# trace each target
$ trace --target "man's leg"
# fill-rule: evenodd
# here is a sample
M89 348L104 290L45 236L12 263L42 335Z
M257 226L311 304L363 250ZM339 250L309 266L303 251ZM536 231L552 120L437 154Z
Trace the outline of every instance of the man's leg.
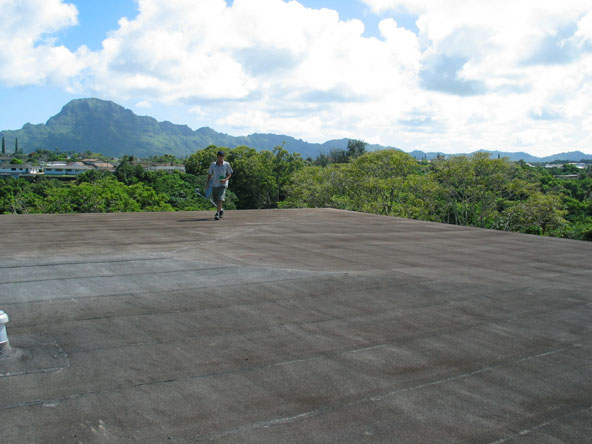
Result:
M215 217L216 221L217 220L221 218L223 214L223 210L222 208L224 200L225 194L225 188L223 187L216 187L213 192L214 198L216 202L217 210Z
M220 192L219 196L219 200L217 202L217 206L219 217L222 218L224 213L223 206L225 199L225 194L226 188L222 186Z
M224 211L222 208L222 203L223 203L220 199L218 202L218 210L216 213L216 220L221 218L224 213Z

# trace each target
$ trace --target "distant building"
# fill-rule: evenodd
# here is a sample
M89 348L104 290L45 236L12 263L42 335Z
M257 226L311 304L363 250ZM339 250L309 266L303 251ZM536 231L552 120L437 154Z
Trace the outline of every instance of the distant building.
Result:
M44 172L46 176L67 176L78 175L88 171L92 170L93 168L84 164L80 162L70 163L66 164L66 163L51 162L46 164L44 168Z
M29 164L18 164L2 163L0 166L0 176L5 176L13 177L17 178L23 176L35 176L43 173L42 172L41 167Z
M115 168L113 164L96 159L83 159L81 162L85 165L86 165L95 169L105 170L107 171L114 172Z
M584 169L588 166L587 165L583 163L569 162L570 163L552 164L550 163L545 165L545 168L551 169L552 168L561 168L565 165L572 165L579 169Z
M148 171L163 172L171 173L176 172L185 173L186 171L184 166L182 164L181 166L177 165L151 165L144 168Z
M577 179L579 176L576 174L566 174L564 175L555 175L554 177L561 179Z

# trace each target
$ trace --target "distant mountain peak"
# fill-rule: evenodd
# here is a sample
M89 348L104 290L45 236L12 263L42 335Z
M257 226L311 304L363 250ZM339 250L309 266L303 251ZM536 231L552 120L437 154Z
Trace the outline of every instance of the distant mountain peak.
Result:
M19 130L10 130L0 131L0 136L5 137L7 141L17 138L20 147L27 153L39 148L81 152L88 150L119 158L126 154L142 157L149 157L155 155L172 154L178 157L185 157L212 144L229 148L244 145L257 149L271 150L278 145L293 153L300 153L304 158L317 156L322 153L328 154L332 149L346 149L349 139L345 138L332 140L322 143L311 143L286 135L266 133L257 133L237 137L218 132L207 126L194 131L186 125L179 125L169 122L159 122L152 117L136 115L130 110L112 101L95 98L72 99L63 107L60 112L47 120L46 124L26 124ZM524 153L479 150L488 152L493 156L508 157L512 160L525 160L530 162L559 160L576 161L592 158L592 156L576 151L540 158ZM425 153L421 151L412 151L411 155L418 159L433 158L442 153ZM369 144L366 149L372 150L392 148Z
M120 119L124 118L131 119L138 117L132 111L121 106L111 101L106 101L95 98L77 99L72 100L62 107L61 111L47 121L47 125L52 126L61 122L80 121L91 119L99 119L103 121L111 119ZM155 120L149 116L149 119Z
M74 99L65 104L57 115L53 116L53 119L65 114L70 114L76 112L121 112L126 111L133 112L112 101L104 100L96 98L87 98L85 99Z

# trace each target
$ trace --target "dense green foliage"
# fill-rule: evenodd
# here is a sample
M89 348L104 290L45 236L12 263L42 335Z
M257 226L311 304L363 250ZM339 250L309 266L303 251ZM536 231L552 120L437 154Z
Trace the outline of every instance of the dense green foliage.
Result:
M217 146L211 146L195 153L186 160L186 173L169 173L148 171L131 156L123 156L114 174L103 170L92 170L80 175L73 181L63 181L42 177L27 179L4 178L0 180L0 213L59 213L88 212L206 210L211 208L211 203L197 194L196 189L204 190L209 166L216 158ZM287 186L294 171L305 166L299 154L291 154L281 147L277 147L272 151L260 151L243 146L233 149L226 149L226 158L236 170L231 180L231 186L226 195L225 209L277 207L277 202L285 199ZM164 156L165 160L175 164L170 157ZM41 151L41 155L48 155L45 149Z
M0 213L42 213L201 210L211 209L211 204L196 193L195 189L204 190L209 165L215 160L217 150L223 149L234 170L225 205L226 209L312 207L329 207L438 222L592 241L592 164L585 171L568 164L552 168L536 167L502 158L495 159L484 153L419 162L409 155L397 150L365 151L365 143L353 140L341 153L317 161L304 161L299 154L292 154L279 145L272 151L259 151L245 146L229 149L213 145L195 152L184 161L187 173L166 173L147 171L131 156L123 156L114 174L100 170L91 170L70 181L63 181L47 178L0 180ZM42 150L27 159L58 157L62 154ZM174 157L166 156L153 159L179 163Z
M287 188L294 173L305 166L299 154L290 154L283 148L278 146L272 152L264 150L260 151L244 146L240 146L233 149L225 149L225 160L231 164L234 172L230 181L230 188L238 199L236 204L238 209L257 208L275 208L278 202L285 200L287 196ZM216 157L216 153L220 148L212 145L191 155L185 163L187 173L198 175L207 175L208 168Z
M560 175L581 171L567 164L562 170L531 167L522 162L516 163L503 159L491 159L487 153L478 153L472 156L459 156L448 159L440 158L430 162L418 162L407 154L394 150L383 150L364 154L346 163L330 163L325 167L314 165L301 169L294 174L285 200L279 203L279 207L330 207L446 223L587 240L592 240L592 168L580 172L577 178L562 179Z
M211 208L211 203L195 194L195 188L203 183L206 178L182 173L159 173L147 171L139 165L131 165L128 158L120 165L115 174L102 170L91 170L80 175L75 180L66 182L38 176L35 180L7 178L0 180L0 213L32 213L125 212L146 211L205 210ZM233 209L235 196L230 195L227 207Z

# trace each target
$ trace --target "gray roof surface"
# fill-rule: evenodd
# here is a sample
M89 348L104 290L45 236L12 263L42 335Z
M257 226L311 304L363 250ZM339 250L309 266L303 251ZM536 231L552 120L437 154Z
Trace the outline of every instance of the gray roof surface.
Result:
M3 238L0 250L0 309L9 315L10 354L0 359L0 443L196 443L591 443L592 434L592 243L486 230L333 210L298 210L227 211L223 220L214 221L212 212L0 216Z

